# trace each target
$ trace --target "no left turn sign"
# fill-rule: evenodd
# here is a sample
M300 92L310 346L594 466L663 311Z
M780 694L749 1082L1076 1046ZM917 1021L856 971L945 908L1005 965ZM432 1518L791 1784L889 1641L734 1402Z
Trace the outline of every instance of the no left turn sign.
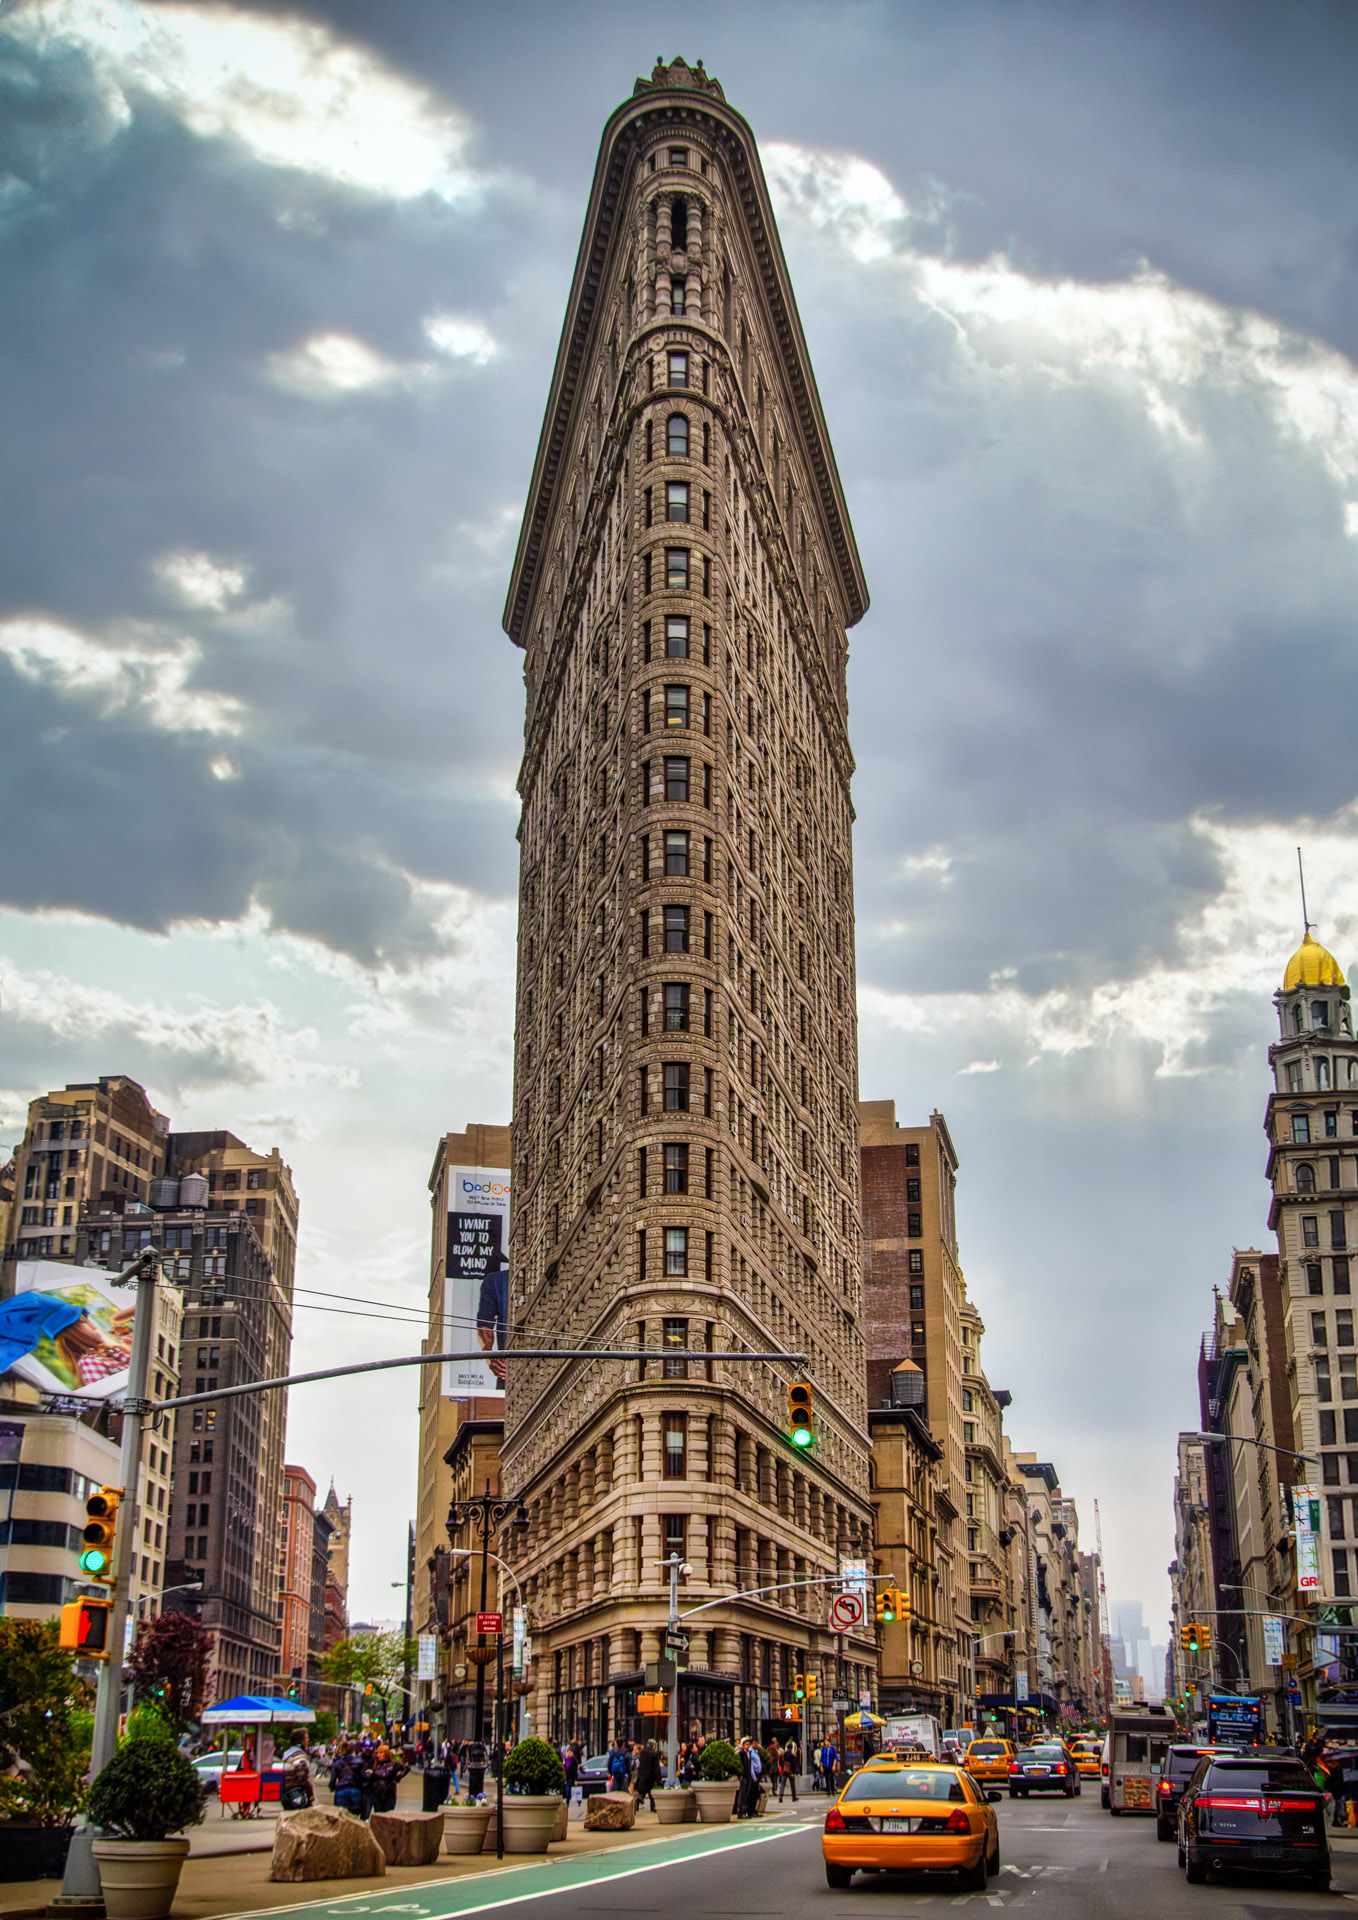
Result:
M830 1604L829 1623L832 1630L843 1633L862 1625L865 1617L865 1605L862 1595L854 1591L844 1591L835 1595Z

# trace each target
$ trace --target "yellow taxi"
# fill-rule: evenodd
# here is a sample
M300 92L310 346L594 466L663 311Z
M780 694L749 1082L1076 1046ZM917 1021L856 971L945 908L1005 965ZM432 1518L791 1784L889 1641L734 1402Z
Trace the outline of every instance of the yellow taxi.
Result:
M981 1891L1000 1866L998 1820L994 1810L968 1773L959 1766L933 1762L909 1762L882 1755L856 1770L825 1817L822 1844L828 1886L839 1889L849 1887L854 1871L893 1872L944 1872L957 1875L963 1891Z
M1009 1765L1014 1756L1015 1749L1009 1741L999 1738L982 1738L971 1741L966 1749L962 1764L973 1780L985 1787L1006 1787L1008 1782Z
M1098 1736L1081 1736L1073 1737L1068 1744L1079 1774L1086 1777L1100 1777L1102 1756L1102 1738Z

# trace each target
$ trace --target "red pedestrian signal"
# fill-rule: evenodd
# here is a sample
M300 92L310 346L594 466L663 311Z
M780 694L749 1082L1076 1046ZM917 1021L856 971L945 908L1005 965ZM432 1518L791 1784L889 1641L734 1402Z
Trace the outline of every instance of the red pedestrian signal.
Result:
M112 1600L85 1597L66 1604L62 1608L59 1633L59 1645L84 1657L101 1660L109 1659L108 1634Z

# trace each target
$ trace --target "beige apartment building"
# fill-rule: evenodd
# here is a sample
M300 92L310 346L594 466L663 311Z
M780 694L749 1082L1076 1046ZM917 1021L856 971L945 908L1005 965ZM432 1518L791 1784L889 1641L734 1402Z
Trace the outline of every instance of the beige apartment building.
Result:
M1007 1390L992 1390L982 1367L981 1348L984 1326L976 1306L965 1297L959 1307L962 1376L961 1403L965 1488L963 1526L965 1535L967 1590L973 1640L973 1674L978 1713L999 1711L1009 1705L1014 1689L1014 1598L1007 1556L1000 1537L1005 1525L1008 1489L1004 1457L1003 1414L1011 1399Z
M910 1600L909 1614L881 1627L879 1647L879 1709L883 1714L929 1712L951 1726L956 1694L943 1681L944 1665L952 1672L955 1649L953 1622L938 1620L940 1584L937 1562L937 1478L944 1450L930 1433L924 1411L924 1375L914 1362L905 1358L893 1372L886 1401L869 1408L875 1572Z
M1213 1556L1204 1443L1195 1433L1179 1433L1177 1447L1177 1467L1174 1486L1175 1528L1175 1553L1169 1569L1171 1581L1171 1635L1169 1651L1170 1691L1176 1696L1211 1686L1213 1662L1210 1651L1193 1652L1182 1645L1182 1632L1196 1622L1217 1632L1217 1585Z
M705 70L676 59L642 79L605 127L507 601L504 625L524 654L526 692L514 1108L511 1327L527 1339L648 1347L641 1362L523 1363L508 1378L505 1489L526 1500L533 1525L511 1547L535 1617L540 1677L531 1708L536 1729L558 1739L577 1730L552 1699L603 1687L615 1732L633 1733L629 1699L662 1646L671 1556L687 1567L686 1603L749 1587L779 1590L713 1608L696 1628L679 1708L684 1732L758 1732L790 1695L793 1671L818 1670L822 1702L873 1688L873 1638L827 1632L823 1589L841 1560L869 1558L871 1526L861 1304L847 631L867 609L866 589L753 133ZM728 1360L730 1349L801 1352L818 1401L817 1446L799 1457L786 1444L788 1363Z
M126 1075L109 1075L89 1083L74 1083L30 1101L25 1133L14 1154L14 1191L0 1273L0 1294L10 1289L17 1260L73 1260L81 1211L109 1192L149 1205L151 1182L166 1173L170 1120L151 1106L144 1089Z

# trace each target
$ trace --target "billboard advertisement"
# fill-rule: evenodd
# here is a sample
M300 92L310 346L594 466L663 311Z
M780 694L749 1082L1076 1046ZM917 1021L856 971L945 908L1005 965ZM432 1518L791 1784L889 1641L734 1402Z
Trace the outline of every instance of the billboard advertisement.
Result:
M475 1167L448 1167L446 1177L446 1229L443 1351L457 1351L479 1346L487 1359L443 1365L443 1394L448 1398L504 1395L504 1363L493 1356L505 1345L508 1299L510 1171Z
M1319 1528L1320 1524L1320 1488L1300 1484L1292 1489L1293 1509L1295 1524L1295 1560L1297 1591L1304 1593L1320 1593L1321 1587Z
M121 1395L126 1389L131 1356L135 1288L114 1289L105 1270L51 1261L20 1261L17 1266L15 1295L0 1303L0 1372L28 1383L45 1393L74 1399L99 1400Z

